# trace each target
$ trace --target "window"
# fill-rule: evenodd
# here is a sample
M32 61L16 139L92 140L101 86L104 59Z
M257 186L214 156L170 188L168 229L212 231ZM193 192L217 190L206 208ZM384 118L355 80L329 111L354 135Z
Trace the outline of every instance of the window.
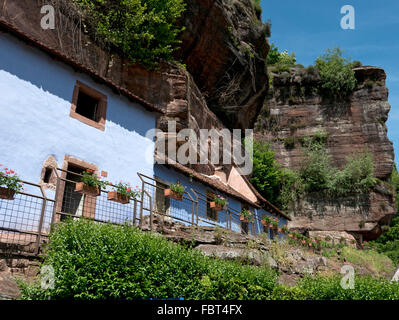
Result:
M78 81L75 86L73 97L71 109L70 116L86 124L94 127L101 130L105 130L105 125L107 102L107 97L101 93Z
M218 212L210 207L210 202L212 202L215 196L216 195L212 192L208 190L206 192L206 213L207 219L213 220L214 221L218 221Z
M49 167L45 168L45 170L43 179L43 183L47 184L50 183L50 179L53 171L53 168Z
M56 213L57 211L56 222L64 220L67 215L77 216L82 216L94 219L96 212L96 205L97 197L96 197L75 192L76 183L81 181L79 174L82 174L86 169L90 169L98 173L98 167L91 163L66 155L62 166L62 170L60 176L60 182L59 191L57 195L57 200Z

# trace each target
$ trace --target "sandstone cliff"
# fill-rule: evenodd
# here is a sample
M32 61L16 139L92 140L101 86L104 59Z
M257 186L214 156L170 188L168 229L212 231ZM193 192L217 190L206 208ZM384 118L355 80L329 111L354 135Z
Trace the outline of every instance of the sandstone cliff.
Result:
M270 25L262 23L253 6L253 0L196 0L187 2L187 9L181 21L186 29L181 36L182 43L181 48L176 54L187 66L188 70L206 99L209 107L223 122L227 128L247 128L252 127L261 108L267 93L268 76L266 70L266 58L269 48L266 38L270 32Z
M354 69L358 84L356 88L349 98L341 102L333 102L322 98L318 93L317 88L320 83L320 77L316 69L292 68L290 72L273 74L272 86L257 124L257 138L271 143L273 149L276 153L277 160L284 168L297 169L304 157L301 146L301 139L323 129L327 134L326 147L331 156L334 166L341 167L345 162L345 158L357 150L367 148L373 155L376 177L385 180L391 175L394 161L393 144L388 140L386 123L390 107L388 100L388 90L385 85L386 76L385 71L377 67L365 66ZM291 227L303 230L346 231L373 239L381 233L380 225L387 222L396 212L393 193L381 183L370 195L356 195L340 199L329 199L324 195L316 194L310 195L295 204L291 212L293 219Z

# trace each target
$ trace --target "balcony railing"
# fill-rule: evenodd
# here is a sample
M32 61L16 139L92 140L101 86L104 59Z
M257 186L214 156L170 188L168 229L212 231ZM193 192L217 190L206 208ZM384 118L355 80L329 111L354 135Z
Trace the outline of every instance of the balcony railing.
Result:
M81 194L75 191L75 185L82 177L81 173L58 169L53 170L56 183L53 189L46 189L41 185L24 181L30 192L17 192L14 200L8 200L0 199L0 253L7 253L40 256L42 246L47 240L52 225L64 220L68 217L89 219L101 223L110 223L118 225L126 224L153 229L154 216L161 217L193 226L204 226L219 227L238 232L254 235L263 231L258 217L247 225L240 223L240 212L228 206L216 214L210 211L209 204L212 199L192 188L186 191L181 202L164 197L164 190L168 187L166 183L157 179L138 173L142 186L142 191L140 199L131 199L127 205L108 200L107 196L110 190L101 190L101 194L97 196Z

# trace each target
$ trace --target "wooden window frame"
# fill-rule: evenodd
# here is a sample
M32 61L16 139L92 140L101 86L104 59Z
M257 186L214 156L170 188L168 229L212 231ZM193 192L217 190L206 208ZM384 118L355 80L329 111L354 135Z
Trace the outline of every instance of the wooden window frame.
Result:
M87 169L93 170L97 175L99 170L97 165L87 162L69 155L65 155L60 176L59 191L57 191L58 197L57 195L56 204L57 204L56 211L58 213L62 211L62 204L64 196L65 186L66 182L62 179L66 179L67 175L67 172L65 172L68 168L69 164L75 165L75 166ZM88 218L95 219L96 203L96 197L85 196L83 208L83 216ZM61 221L61 215L57 213L55 222L57 223Z
M100 130L104 131L105 129L106 116L107 106L107 96L98 91L79 81L76 81L76 86L75 84L73 95L71 108L70 113L70 117L80 121L88 125ZM99 101L97 113L97 121L92 120L81 115L76 112L77 104L80 91Z

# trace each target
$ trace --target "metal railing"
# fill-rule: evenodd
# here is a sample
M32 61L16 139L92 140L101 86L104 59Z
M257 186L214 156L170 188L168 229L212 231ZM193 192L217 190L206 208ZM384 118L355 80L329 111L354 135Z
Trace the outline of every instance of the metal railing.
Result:
M17 192L13 201L0 199L0 253L7 253L31 255L41 255L41 245L46 242L52 225L64 220L68 217L89 219L101 223L109 223L117 225L127 224L141 228L148 227L153 231L154 217L180 222L192 226L204 226L219 227L246 234L255 235L261 232L268 231L261 226L259 217L255 217L253 222L247 224L240 222L240 212L228 205L221 211L217 212L210 209L209 204L214 199L192 188L185 192L180 202L164 196L164 190L169 188L168 184L164 181L138 173L142 186L141 196L138 200L131 198L129 203L124 204L108 200L109 190L100 190L100 194L90 195L75 191L76 186L82 177L81 173L58 168L54 168L53 172L56 182L53 186L53 190L47 190L53 197L49 197L43 185L22 181L32 192Z

